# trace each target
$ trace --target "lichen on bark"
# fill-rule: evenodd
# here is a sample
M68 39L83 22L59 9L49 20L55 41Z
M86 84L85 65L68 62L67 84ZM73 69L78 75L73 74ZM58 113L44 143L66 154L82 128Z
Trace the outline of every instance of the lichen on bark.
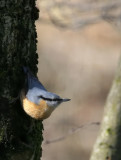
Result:
M14 100L19 94L20 91L23 86L25 77L22 71L22 66L29 66L34 74L36 75L37 72L38 54L36 53L37 37L35 25L35 21L38 17L38 10L35 6L35 0L1 0L0 3L0 86L1 84L0 91L0 160L20 160L18 159L30 160L32 157L32 160L39 160L41 156L42 128L43 130L42 121L35 121L25 114L21 106L19 99L15 102Z
M119 64L118 66L116 76L113 82L113 84L108 96L107 101L105 107L104 117L102 122L101 129L100 133L98 137L92 153L91 158L90 160L121 160L121 153L120 155L121 147L121 56L120 58Z

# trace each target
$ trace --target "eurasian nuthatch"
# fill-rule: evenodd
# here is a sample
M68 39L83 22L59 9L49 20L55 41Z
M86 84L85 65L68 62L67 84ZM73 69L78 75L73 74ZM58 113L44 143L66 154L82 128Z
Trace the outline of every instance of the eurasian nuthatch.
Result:
M48 118L56 107L63 102L69 101L71 99L66 99L62 98L54 93L48 92L38 79L33 75L28 67L24 67L23 69L25 74L26 74L26 81L25 88L21 90L20 98L24 111L30 116L35 119L42 120Z

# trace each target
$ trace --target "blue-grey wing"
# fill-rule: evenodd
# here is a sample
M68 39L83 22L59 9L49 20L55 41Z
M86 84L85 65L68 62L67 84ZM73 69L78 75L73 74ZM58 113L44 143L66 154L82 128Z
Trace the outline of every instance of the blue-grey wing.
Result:
M39 82L38 78L35 77L32 73L28 67L23 67L24 72L27 76L27 91L29 89L36 88L41 89L46 91L45 87L44 87L40 81Z
M47 91L46 90L45 88L40 81L35 77L30 75L28 75L28 87L29 89L36 88L43 90Z

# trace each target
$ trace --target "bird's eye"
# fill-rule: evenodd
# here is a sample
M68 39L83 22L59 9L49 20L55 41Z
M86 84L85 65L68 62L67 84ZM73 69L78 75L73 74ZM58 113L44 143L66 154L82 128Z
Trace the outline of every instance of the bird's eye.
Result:
M44 97L43 96L39 96L39 98L42 98L44 100L53 101L53 99Z
M44 99L42 100L53 101L58 101L59 102L60 101L61 103L62 99L61 98L57 98L53 99L44 97L42 96L40 96L38 97Z

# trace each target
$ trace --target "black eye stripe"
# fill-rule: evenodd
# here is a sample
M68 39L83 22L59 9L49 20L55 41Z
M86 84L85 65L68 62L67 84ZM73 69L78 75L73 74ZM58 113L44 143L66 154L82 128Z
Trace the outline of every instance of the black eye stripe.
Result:
M38 96L44 100L53 101L62 101L62 99L57 98L53 99L44 97L42 96Z

